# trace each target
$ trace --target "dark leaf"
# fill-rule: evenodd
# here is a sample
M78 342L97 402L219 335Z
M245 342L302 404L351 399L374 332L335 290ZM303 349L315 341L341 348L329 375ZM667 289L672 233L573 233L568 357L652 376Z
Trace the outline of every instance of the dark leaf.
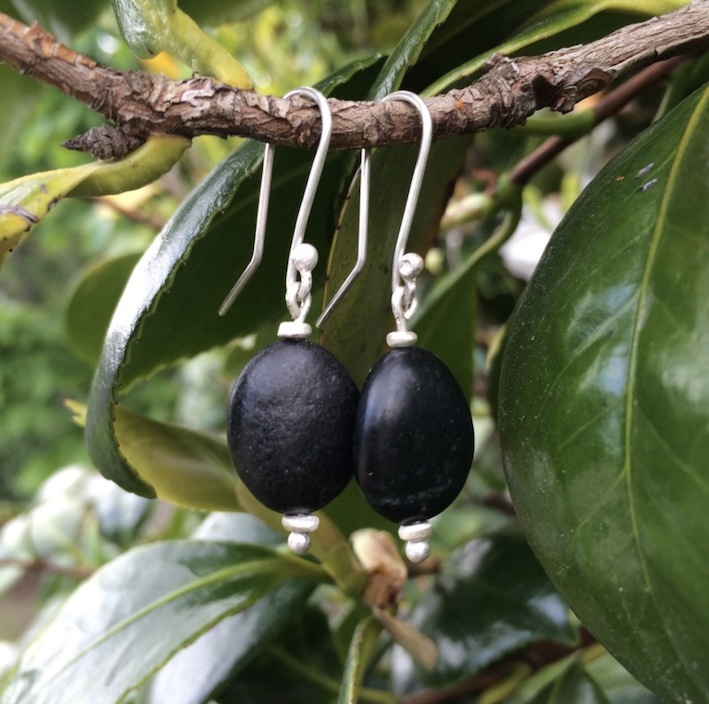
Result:
M512 651L539 640L553 640L569 644L575 642L575 635L568 621L566 607L530 550L522 535L515 531L504 531L472 542L452 557L448 568L433 590L415 611L413 619L423 633L436 643L439 653L437 666L430 678L439 684L455 681L472 675Z
M701 702L709 698L709 670L704 665L709 649L709 572L702 537L707 531L709 431L709 177L706 136L709 129L709 88L703 88L643 134L608 165L582 195L557 230L511 324L501 373L499 411L502 448L512 496L525 531L544 567L581 620L640 681L671 702Z

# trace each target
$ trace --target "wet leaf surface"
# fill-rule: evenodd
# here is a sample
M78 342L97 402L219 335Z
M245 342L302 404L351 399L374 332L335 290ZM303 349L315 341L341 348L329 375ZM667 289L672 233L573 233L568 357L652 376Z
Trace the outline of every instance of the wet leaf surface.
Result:
M702 537L707 531L709 429L709 232L707 146L709 123L709 89L704 87L641 136L607 166L581 196L558 229L520 305L509 332L500 385L500 432L510 489L522 523L541 562L580 619L640 681L670 701L701 702L709 698L709 672L704 664L709 653L709 576Z

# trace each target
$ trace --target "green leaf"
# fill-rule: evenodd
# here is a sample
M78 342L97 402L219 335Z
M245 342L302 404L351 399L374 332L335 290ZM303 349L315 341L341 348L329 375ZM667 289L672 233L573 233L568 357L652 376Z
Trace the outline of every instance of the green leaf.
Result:
M260 268L226 316L217 315L220 304L251 257L259 181L256 177L262 158L263 146L250 142L237 149L191 192L135 267L111 321L93 385L87 417L87 442L90 455L100 471L128 490L150 497L155 492L141 476L141 467L130 467L120 450L113 425L113 408L120 394L159 369L258 330L287 316L284 298L286 265L294 224L313 156L303 150L279 149L276 155L264 257ZM316 198L305 240L325 252L333 228L332 206L337 200L344 156L329 158ZM376 56L349 65L319 85L326 94L357 78L380 60Z
M155 136L124 159L110 162L95 162L75 167L39 173L13 180L0 186L0 267L6 258L24 239L29 230L46 215L57 202L66 196L79 197L113 194L137 188L156 179L172 167L190 144L185 138Z
M464 264L445 275L425 297L411 324L418 336L418 345L445 359L449 368L469 401L472 395L474 370L473 359L475 324L477 305L477 271L475 266L468 266Z
M181 650L158 672L150 688L150 703L202 704L221 686L248 665L283 628L295 612L303 608L306 599L313 587L304 581L290 580L272 590L246 611L224 619L191 644ZM282 542L282 537L266 528L261 522L247 514L215 514L210 515L195 533L194 538L205 540L237 540L241 542L275 545Z
M94 21L99 13L107 7L109 3L98 0L78 0L74 2L57 4L54 0L0 0L0 11L20 19L27 23L37 22L52 33L62 42L69 43L75 34L86 27Z
M220 704L262 704L283 702L286 692L288 704L334 704L338 694L342 664L333 647L328 620L318 606L311 599L300 608L293 610L289 622L256 660L247 666L219 695Z
M593 660L586 665L586 671L601 688L611 704L662 704L661 700L640 684L610 654L606 653L600 657Z
M421 90L455 68L471 60L472 56L487 55L494 46L509 37L523 21L545 3L538 0L458 0L446 19L434 28L418 61L407 77L407 84L411 83Z
M73 350L80 356L93 364L99 359L106 332L116 304L141 253L131 252L98 262L92 265L83 273L71 292L64 309L64 327L67 338Z
M556 680L551 683L530 700L527 704L564 704L573 702L573 704L610 704L608 699L598 685L585 671L582 665L574 663L563 672Z
M709 130L709 87L704 87L644 133L605 168L581 196L557 230L511 324L502 365L499 402L501 442L511 493L522 524L541 562L579 618L633 675L668 701L705 701L709 696L709 671L703 664L709 654L709 571L700 537L707 532L709 429L709 214L706 136Z
M83 166L36 174L11 181L0 186L0 266L4 263L5 259L20 245L31 228L43 218L54 204L64 197L83 180L96 170L97 164L87 164Z
M198 24L178 7L176 0L111 0L121 34L129 47L139 58L149 58L163 51L169 52L181 60L195 72L213 76L220 80L242 89L251 89L252 85L246 70L225 48L200 28Z
M141 468L141 480L145 485L144 497L163 499L182 506L203 510L235 511L240 509L237 493L238 484L225 441L223 437L177 425L153 420L117 405L112 410L111 435L96 432L91 435L94 461L102 468L106 477L123 486L126 478L119 472L124 465L113 465L118 457L127 467L137 466ZM76 424L89 426L91 419L85 405L68 400L65 405L74 412ZM115 466L120 470L114 476Z
M369 94L370 100L378 100L397 89L401 84L406 72L416 61L425 47L427 41L436 28L445 21L451 11L455 6L457 0L431 0L428 5L420 14L387 59Z
M358 695L362 681L366 672L366 668L377 644L382 628L381 624L372 616L367 616L356 627L348 652L340 690L337 702L341 704L350 704L358 701Z
M7 99L0 117L0 153L10 155L17 144L28 121L32 119L36 114L35 110L43 94L41 85L37 82L29 80L17 71L4 64L0 66L0 90L4 96L12 96L11 100Z
M270 5L274 4L274 0L178 0L180 7L198 23L213 26L229 22L241 22L257 14Z
M232 464L225 441L222 437L172 424L155 421L130 411L119 405L115 407L115 431L120 450L131 466L140 467L142 477L153 489L157 497L176 504L202 510L234 511L239 509L236 493L237 477ZM111 457L114 450L112 443L109 448L103 448L104 454Z
M73 593L56 615L30 642L22 654L18 667L2 698L4 704L76 704L80 702L121 702L177 652L224 619L245 610L298 572L288 566L295 563L262 546L194 540L159 543L134 549L106 565Z
M570 644L575 643L575 635L568 621L566 608L520 533L509 530L470 543L452 558L445 572L414 613L413 620L422 632L438 645L439 656L435 671L426 677L439 685L469 677L508 653L539 640L547 639Z

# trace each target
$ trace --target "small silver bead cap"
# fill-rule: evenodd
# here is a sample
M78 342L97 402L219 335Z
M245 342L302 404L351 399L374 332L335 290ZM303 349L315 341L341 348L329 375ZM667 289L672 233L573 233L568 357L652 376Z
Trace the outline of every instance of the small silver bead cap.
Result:
M309 549L311 542L310 533L314 532L319 526L319 518L311 514L289 514L282 516L282 525L285 530L289 531L287 542L291 551L297 554L303 554Z
M406 543L404 547L406 556L412 563L419 563L425 560L430 554L430 546L428 540L432 533L432 524L428 521L421 521L415 523L400 525L398 531L399 538Z

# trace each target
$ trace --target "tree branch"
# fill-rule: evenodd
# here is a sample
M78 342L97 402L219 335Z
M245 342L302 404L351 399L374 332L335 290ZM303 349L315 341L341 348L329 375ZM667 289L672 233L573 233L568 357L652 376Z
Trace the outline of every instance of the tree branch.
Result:
M21 71L54 86L133 134L167 133L192 137L205 134L224 136L237 135L284 145L311 147L319 138L319 113L307 99L297 96L289 100L236 89L207 77L174 82L160 75L119 71L104 67L64 46L38 25L28 27L0 13L0 60ZM508 58L492 56L486 73L468 87L427 99L433 120L435 139L497 127L513 127L543 107L569 113L576 103L612 82L656 61L709 48L709 0L697 0L671 13L625 27L589 44L566 48L535 57ZM416 142L420 133L418 115L408 104L398 101L379 104L330 99L333 121L332 150L343 150Z

